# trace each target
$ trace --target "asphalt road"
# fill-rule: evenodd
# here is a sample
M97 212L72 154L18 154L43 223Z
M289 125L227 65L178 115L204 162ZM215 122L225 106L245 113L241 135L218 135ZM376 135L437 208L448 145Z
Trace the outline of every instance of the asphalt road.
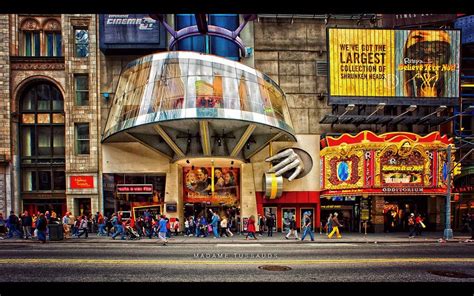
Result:
M28 244L11 242L0 245L0 270L9 270L1 275L0 282L177 282L330 282L335 280L339 282L461 282L474 283L474 244L374 244L346 243L285 245L281 244L206 244L172 245L163 246L158 243L143 245L138 244L96 243ZM272 269L281 267L286 270L266 270L263 266L268 266Z

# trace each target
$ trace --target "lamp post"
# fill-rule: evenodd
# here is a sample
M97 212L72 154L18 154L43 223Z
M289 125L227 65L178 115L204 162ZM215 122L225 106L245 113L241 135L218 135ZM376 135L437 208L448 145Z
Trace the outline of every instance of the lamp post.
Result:
M451 198L451 145L448 145L447 150L447 173L448 171L447 178L447 189L445 209L446 214L445 219L445 228L443 237L446 241L453 238L453 232L451 228L451 220L450 222L451 214L451 204L450 206Z

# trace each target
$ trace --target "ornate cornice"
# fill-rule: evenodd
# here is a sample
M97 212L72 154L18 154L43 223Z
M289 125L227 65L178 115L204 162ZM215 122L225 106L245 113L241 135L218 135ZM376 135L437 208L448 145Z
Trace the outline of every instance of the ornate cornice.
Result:
M25 57L11 56L10 59L11 70L29 71L34 70L44 71L47 70L65 70L65 62L64 57Z

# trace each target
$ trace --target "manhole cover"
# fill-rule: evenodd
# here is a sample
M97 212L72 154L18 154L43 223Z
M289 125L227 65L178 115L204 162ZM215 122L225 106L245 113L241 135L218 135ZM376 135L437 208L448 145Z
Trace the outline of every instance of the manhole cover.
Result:
M263 265L265 266L260 266L257 268L270 271L286 271L291 270L291 268L287 266L268 265L267 265Z
M447 277L454 278L474 278L474 275L467 274L465 273L450 271L427 271L430 273L435 275Z

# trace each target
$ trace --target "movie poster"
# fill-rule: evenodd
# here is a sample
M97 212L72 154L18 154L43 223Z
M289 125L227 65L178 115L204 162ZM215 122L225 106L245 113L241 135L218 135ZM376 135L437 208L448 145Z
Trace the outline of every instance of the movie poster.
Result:
M212 171L211 167L197 167L193 169L189 167L183 168L184 200L185 203L194 203L209 202L213 204L217 204L236 205L240 198L239 185L239 179L240 173L238 168L230 168L214 167L214 192L212 192Z

